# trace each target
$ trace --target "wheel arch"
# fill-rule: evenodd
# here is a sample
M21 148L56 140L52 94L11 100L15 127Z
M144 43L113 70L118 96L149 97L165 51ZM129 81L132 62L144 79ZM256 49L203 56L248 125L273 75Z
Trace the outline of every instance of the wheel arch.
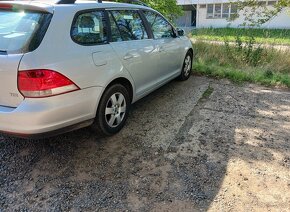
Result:
M184 49L182 61L182 65L180 66L183 66L184 59L188 52L190 52L192 56L192 60L194 56L193 53L193 48L192 47L188 47Z
M115 79L108 84L104 90L108 89L111 86L115 84L120 84L124 86L128 91L129 93L131 103L133 101L133 97L134 93L133 95L134 89L132 83L127 78L123 77L119 77Z
M192 55L193 57L193 49L191 48L189 48L187 52L190 52Z
M134 95L133 85L131 83L128 78L122 77L118 77L111 81L103 90L102 95L100 95L100 99L98 103L94 122L90 129L92 129L96 131L102 135L111 135L116 133L120 131L124 125L125 121L122 122L114 128L115 127L109 126L112 128L108 128L108 126L104 124L103 115L102 117L103 112L102 111L104 106L104 102L103 99L106 95L105 96L106 91L110 90L110 86L111 87L115 85L120 85L124 86L127 91L128 91L130 100L132 102ZM125 120L126 120L128 115L126 115L124 119ZM127 109L128 111L128 106Z

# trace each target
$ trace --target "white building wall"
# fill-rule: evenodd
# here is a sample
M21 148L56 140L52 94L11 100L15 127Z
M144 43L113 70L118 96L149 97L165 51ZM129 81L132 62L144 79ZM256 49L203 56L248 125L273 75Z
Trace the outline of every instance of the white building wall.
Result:
M207 9L205 8L198 8L197 27L200 28L207 28L211 27L215 28L232 27L239 27L244 23L244 19L243 12L240 12L240 17L235 20L230 22L226 19L207 19ZM289 10L285 9L282 13L275 17L271 20L263 25L262 28L277 28L290 29L290 17Z
M275 16L272 20L265 24L264 25L263 27L268 28L281 28L290 29L290 7L289 9L285 9L281 14L276 17Z
M205 28L212 27L216 28L227 27L240 27L242 23L243 25L244 20L244 16L243 15L241 11L240 13L240 17L234 21L230 22L228 20L224 19L208 19L206 18L207 14L207 9L205 8L199 8L200 3L201 4L211 4L228 3L237 1L235 0L177 0L177 4L180 5L197 5L197 23L196 27L199 28ZM271 20L262 26L264 28L273 28L290 29L290 8L286 9L276 17L275 17ZM191 20L191 15L189 12L185 12L183 19L183 20ZM181 21L181 18L178 23L179 25L184 26L191 26L186 22L186 23Z

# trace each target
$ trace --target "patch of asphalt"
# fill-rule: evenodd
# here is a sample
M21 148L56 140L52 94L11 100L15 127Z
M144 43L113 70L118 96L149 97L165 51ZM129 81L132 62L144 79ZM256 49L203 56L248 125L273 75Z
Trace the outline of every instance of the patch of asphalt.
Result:
M205 105L205 109L232 114L238 114L242 116L258 117L263 118L290 121L290 115L289 113L290 107L289 90L274 90L268 89L261 87L252 85L244 86L236 86L225 83L219 83L215 87L215 94L211 100ZM227 89L232 89L230 91Z
M186 175L183 186L185 190L195 195L200 194L204 199L193 198L194 201L200 201L198 205L202 205L201 209L208 209L212 211L251 210L264 209L290 210L290 194L289 189L290 175L286 165L290 154L290 123L288 119L290 112L289 104L290 92L268 90L258 86L249 85L241 87L218 82L212 84L214 91L207 101L201 100L188 117L170 149L168 156L179 169L175 174L175 179L183 179ZM207 208L203 202L209 200L213 203Z
M207 140L214 138L207 138L208 135L206 131L207 127L202 128L197 126L196 123L202 122L206 124L210 124L210 119L204 120L203 114L200 114L200 110L202 110L214 91L214 90L209 83L208 87L196 105L192 110L179 130L165 155L171 162L173 167L172 170L172 178L179 179L180 187L182 187L184 194L182 199L194 203L193 209L198 210L207 210L210 204L214 199L226 171L227 157L228 147L221 142L214 145L209 149L207 153L204 152L201 146L208 147ZM210 153L219 146L222 150L221 156L224 156L219 160L210 160ZM199 136L189 133L192 128L200 130ZM215 123L211 123L213 128L214 124ZM189 207L186 211L190 211Z
M187 116L195 106L204 93L208 88L209 84L209 80L204 78L199 77L194 80L191 79L185 82L173 82L177 86L166 86L151 95L150 98L144 98L134 105L128 126L122 133L124 134L128 134L132 131L136 131L136 127L141 126L142 129L135 133L134 136L140 136L144 142L154 147L161 148L166 151L179 129L183 124ZM138 116L146 116L146 118L139 119ZM149 105L146 107L143 105Z
M176 134L174 139L172 143L170 145L170 151L174 151L174 147L175 148L180 146L180 144L186 143L186 139L189 140L193 139L187 136L190 130L194 125L195 128L195 123L202 118L199 114L199 111L205 107L206 102L211 95L214 90L209 83L207 86L207 88L203 93L198 101L189 114L187 115L185 120L182 125L179 129L178 133Z

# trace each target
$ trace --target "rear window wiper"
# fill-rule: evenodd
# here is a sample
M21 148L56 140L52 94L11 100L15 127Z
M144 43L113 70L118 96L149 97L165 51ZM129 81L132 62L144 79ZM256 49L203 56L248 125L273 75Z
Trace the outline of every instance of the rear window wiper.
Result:
M6 55L7 53L7 51L5 50L0 50L0 55Z

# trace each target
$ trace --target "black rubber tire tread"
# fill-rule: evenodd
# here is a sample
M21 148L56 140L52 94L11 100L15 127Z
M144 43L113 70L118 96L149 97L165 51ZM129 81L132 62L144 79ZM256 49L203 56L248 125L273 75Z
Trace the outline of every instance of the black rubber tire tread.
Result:
M129 93L128 91L123 85L119 84L115 84L106 89L99 103L99 105L95 119L94 123L90 128L100 136L109 136L113 135L117 133L123 128L128 117L129 110L131 103ZM118 92L123 94L125 98L127 107L126 110L125 116L123 120L120 125L114 128L110 127L107 123L105 119L105 111L107 102L111 96L115 93L119 93Z
M180 81L184 81L188 80L191 75L190 73L188 76L185 76L184 70L185 64L185 60L188 55L191 57L191 67L192 65L193 59L193 55L191 51L188 51L184 59L184 61L181 72L180 76L179 76L176 78Z

